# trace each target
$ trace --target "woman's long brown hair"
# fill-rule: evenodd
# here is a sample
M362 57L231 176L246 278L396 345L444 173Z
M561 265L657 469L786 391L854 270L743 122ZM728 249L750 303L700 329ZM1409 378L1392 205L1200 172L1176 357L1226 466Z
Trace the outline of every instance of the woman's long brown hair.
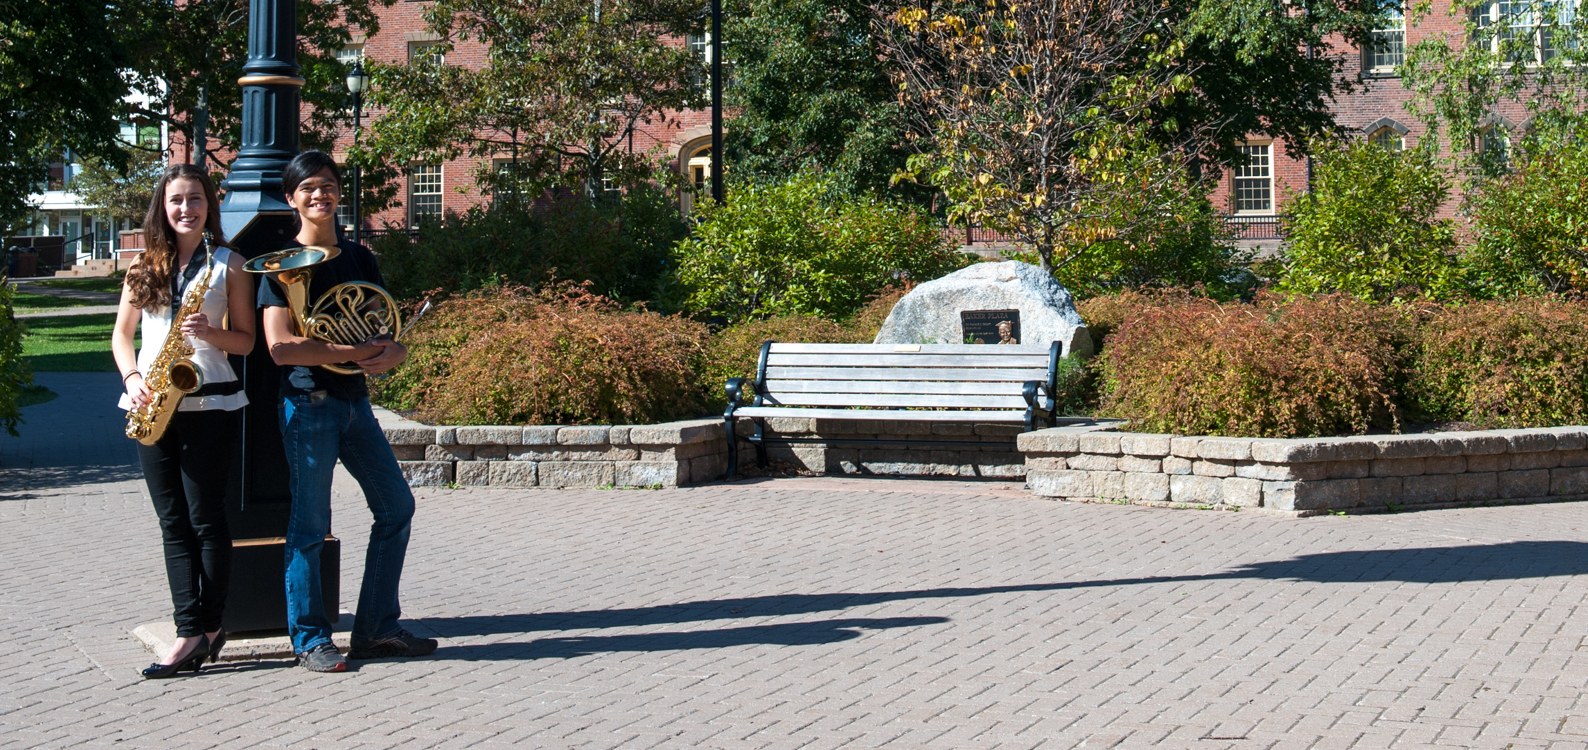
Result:
M221 218L216 189L212 180L203 170L193 164L175 164L166 169L155 186L154 195L143 222L144 251L128 270L125 281L133 305L141 309L155 309L171 305L171 280L176 271L175 231L167 222L164 207L167 186L171 181L181 178L193 179L199 182L205 194L207 205L206 228L212 236L212 247L226 244L221 229Z

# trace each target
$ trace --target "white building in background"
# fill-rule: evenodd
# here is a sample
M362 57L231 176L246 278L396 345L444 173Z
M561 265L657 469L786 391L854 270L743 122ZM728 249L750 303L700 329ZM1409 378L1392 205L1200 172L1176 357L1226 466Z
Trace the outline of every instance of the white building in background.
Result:
M59 162L51 164L48 177L28 199L34 208L24 235L63 237L65 242L63 265L83 264L92 259L111 259L120 248L120 231L138 228L137 221L110 218L95 206L86 204L73 189L73 183L84 168L69 149ZM128 119L120 123L120 138L125 143L147 149L157 149L169 158L170 132L167 123L140 122ZM150 97L142 91L130 93L124 100L129 112L150 108Z

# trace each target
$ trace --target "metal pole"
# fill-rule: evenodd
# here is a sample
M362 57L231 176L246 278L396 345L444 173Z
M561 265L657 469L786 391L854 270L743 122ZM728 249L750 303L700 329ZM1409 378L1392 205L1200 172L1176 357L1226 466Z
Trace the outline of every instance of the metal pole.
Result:
M710 5L711 27L711 146L712 150L710 166L711 176L711 194L714 201L720 204L725 202L723 170L722 77L721 32L722 5L720 0L711 0Z
M351 179L352 201L352 217L353 221L352 240L355 244L359 244L361 238L360 171L359 165L355 161L352 166ZM356 148L359 142L361 123L362 92L354 92L354 145Z

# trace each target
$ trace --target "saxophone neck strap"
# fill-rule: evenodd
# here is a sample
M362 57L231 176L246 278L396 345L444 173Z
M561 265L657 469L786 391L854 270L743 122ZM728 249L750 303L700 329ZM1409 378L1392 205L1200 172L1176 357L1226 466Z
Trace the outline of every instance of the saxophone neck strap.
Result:
M189 288L201 269L208 265L211 255L208 241L203 241L195 250L186 266L178 273L172 273L172 302L173 308L180 306L186 289Z

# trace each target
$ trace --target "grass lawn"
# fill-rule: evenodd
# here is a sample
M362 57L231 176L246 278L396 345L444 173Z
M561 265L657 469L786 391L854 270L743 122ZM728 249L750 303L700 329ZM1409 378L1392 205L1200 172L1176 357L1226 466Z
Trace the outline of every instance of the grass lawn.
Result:
M112 372L116 370L110 347L110 337L115 318L114 313L34 318L17 321L27 328L23 339L23 357L33 372Z
M80 291L119 294L122 286L122 279L120 275L105 277L63 278L32 282L36 285L59 289L66 289Z
M69 278L35 282L13 289L13 305L16 313L48 312L54 310L84 306L96 306L116 303L116 299L95 300L53 296L32 291L33 287L42 286L58 289L119 295L122 281L118 278Z

